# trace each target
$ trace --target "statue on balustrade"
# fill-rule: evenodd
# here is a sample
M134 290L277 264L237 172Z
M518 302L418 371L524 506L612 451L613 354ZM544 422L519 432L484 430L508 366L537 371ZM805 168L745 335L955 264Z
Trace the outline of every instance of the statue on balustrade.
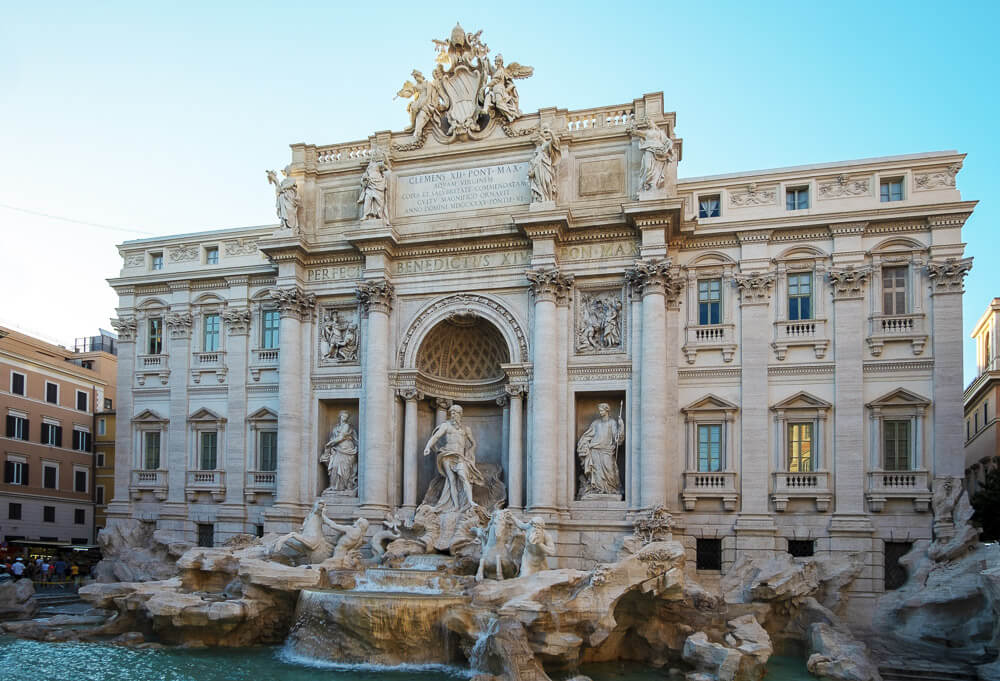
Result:
M581 462L582 472L580 482L579 499L585 499L610 495L621 498L621 487L617 451L619 446L624 442L625 434L624 422L621 417L621 407L618 418L614 421L610 416L610 407L606 402L598 405L599 417L593 421L580 438L577 447L577 452Z
M473 496L472 485L485 485L485 479L476 465L475 455L477 444L470 428L462 424L463 408L454 403L448 410L449 418L436 427L429 439L423 452L424 456L429 456L433 448L437 446L436 464L437 470L444 480L441 496L433 508L440 511L458 511L477 506Z
M361 193L356 203L362 204L361 219L387 219L386 198L388 182L384 172L384 163L373 155L361 180Z
M658 126L649 122L637 124L632 124L629 129L630 134L639 137L639 148L642 153L640 176L640 186L643 191L647 191L664 186L667 163L674 159L673 142L666 133Z
M346 411L340 411L338 423L331 430L329 438L320 457L320 462L326 464L329 477L329 489L339 496L355 496L357 492L358 479L357 472L358 452L357 441L357 433L350 423L350 414Z
M558 139L549 128L545 127L540 130L535 140L536 146L535 152L530 162L528 175L532 196L532 203L547 202L554 201L557 195L556 178L555 172L560 152Z
M281 229L290 229L294 234L298 229L297 211L300 203L296 181L290 177L290 166L286 166L283 171L284 178L279 180L275 171L267 169L266 173L269 183L274 184L276 195L276 211Z

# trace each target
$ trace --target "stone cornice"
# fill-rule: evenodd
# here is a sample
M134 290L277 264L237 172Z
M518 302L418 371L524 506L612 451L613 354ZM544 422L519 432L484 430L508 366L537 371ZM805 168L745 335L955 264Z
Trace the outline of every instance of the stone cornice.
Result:
M829 226L830 233L834 236L838 236L863 235L867 229L868 223L867 221L832 223Z

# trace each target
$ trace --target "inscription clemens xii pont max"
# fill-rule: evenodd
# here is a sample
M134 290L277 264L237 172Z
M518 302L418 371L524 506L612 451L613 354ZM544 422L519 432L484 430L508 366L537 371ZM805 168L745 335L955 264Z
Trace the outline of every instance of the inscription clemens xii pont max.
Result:
M527 175L529 163L515 163L398 177L396 214L403 216L416 216L435 213L478 209L528 203L532 199Z

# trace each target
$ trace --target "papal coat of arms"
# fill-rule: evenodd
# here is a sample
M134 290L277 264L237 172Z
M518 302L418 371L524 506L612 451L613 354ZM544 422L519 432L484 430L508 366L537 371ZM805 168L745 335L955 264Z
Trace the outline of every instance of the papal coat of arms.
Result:
M407 108L413 133L412 142L401 147L420 148L429 132L440 142L447 143L459 140L486 138L497 123L507 127L522 115L514 80L531 76L534 68L513 62L506 64L499 53L493 61L489 61L489 49L480 39L481 31L467 33L457 23L448 40L434 40L438 55L431 80L427 80L419 70L412 71L413 81L407 80L396 96L411 98Z

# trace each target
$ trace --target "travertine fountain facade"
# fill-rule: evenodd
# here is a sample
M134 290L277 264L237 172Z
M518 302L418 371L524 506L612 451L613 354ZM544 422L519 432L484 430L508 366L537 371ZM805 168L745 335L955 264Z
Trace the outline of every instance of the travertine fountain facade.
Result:
M320 495L331 517L382 519L387 511L414 512L441 471L427 441L455 403L475 445L463 475L498 482L508 506L543 518L556 545L552 565L585 568L613 557L637 512L663 504L672 514L692 571L709 583L743 553L865 553L868 561L851 600L857 617L881 591L907 543L931 536L930 487L935 476L962 476L962 290L972 259L964 258L961 228L976 203L962 200L955 183L964 155L945 151L678 180L684 146L658 92L615 106L574 111L552 108L522 114L514 81L533 69L490 55L478 35L456 30L443 42L430 79L415 71L399 93L409 98L410 128L330 147L296 143L283 179L271 171L279 224L124 242L123 269L111 283L118 293L119 373L116 492L108 517L139 517L190 541L221 542L234 534L295 529Z

